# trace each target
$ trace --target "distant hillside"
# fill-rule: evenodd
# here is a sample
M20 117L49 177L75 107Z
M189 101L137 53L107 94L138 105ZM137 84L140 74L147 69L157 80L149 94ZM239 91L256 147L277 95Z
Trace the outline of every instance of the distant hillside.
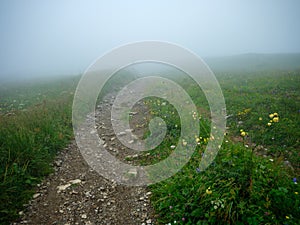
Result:
M204 60L210 67L214 72L229 71L241 71L250 72L254 71L275 70L296 70L300 69L300 53L286 54L258 54L251 53L247 54L237 55L232 56L216 57L204 58Z

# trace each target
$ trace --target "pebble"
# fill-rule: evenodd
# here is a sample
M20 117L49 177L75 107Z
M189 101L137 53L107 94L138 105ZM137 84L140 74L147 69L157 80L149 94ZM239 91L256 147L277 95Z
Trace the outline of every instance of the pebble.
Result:
M42 194L39 193L37 193L33 195L33 199L37 198Z
M92 134L98 133L97 132L97 130L93 130L89 133Z
M135 178L137 175L137 169L135 168L131 168L128 172L129 175L133 175Z
M67 184L58 186L57 187L58 190L57 193L61 193L59 192L66 190L69 186L70 188L71 184Z
M126 135L126 132L121 132L116 135L120 136Z
M79 179L74 179L76 180L70 180L69 183L73 184L77 184L83 182Z

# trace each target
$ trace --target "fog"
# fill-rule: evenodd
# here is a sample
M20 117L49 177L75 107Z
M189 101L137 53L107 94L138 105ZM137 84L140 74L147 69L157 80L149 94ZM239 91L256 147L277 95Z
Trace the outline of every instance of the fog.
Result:
M295 53L300 52L300 23L300 0L254 0L250 1L232 0L216 0L198 1L194 0L180 1L169 0L163 1L154 0L148 1L135 0L121 1L97 1L55 0L49 1L29 0L25 1L9 0L2 0L0 4L0 78L21 78L31 76L43 76L81 73L97 58L113 48L130 42L148 40L157 40L171 42L185 47L193 51L202 57L209 57L235 55L249 53Z

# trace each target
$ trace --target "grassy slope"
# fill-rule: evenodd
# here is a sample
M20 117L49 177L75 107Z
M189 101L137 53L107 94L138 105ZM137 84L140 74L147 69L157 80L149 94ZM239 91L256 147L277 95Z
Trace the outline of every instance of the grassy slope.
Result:
M73 135L72 122L72 104L74 93L80 77L65 77L61 78L49 78L31 81L2 84L0 90L0 199L0 224L6 224L18 218L18 212L24 208L23 205L27 203L34 193L34 188L41 180L45 176L52 172L52 162L57 152L68 144ZM126 71L117 74L110 80L101 92L100 97L111 91L117 91L125 84L133 80L135 75Z
M0 133L0 224L7 224L12 220L17 218L19 212L32 196L36 184L46 175L52 172L51 163L57 151L63 148L69 141L72 136L71 113L72 98L78 79L79 78L64 78L51 81L44 81L22 84L12 84L1 89L1 97Z
M299 198L299 186L293 183L293 177L299 177L299 137L300 109L299 98L300 72L265 71L265 72L242 73L234 72L217 75L225 97L228 113L232 116L228 119L229 133L214 163L205 171L197 171L197 166L205 149L205 142L201 140L192 160L177 174L164 182L152 186L153 196L153 203L159 215L159 221L163 224L176 222L187 224L294 224L300 219ZM186 88L198 106L203 107L203 96L196 91L196 86L186 79L180 81L182 86ZM269 148L268 157L257 157L253 152L251 147L244 147L244 144L254 143ZM273 123L270 127L266 124L270 121L269 114L275 112L279 113L279 123ZM232 138L240 135L240 129L246 130L249 136L237 138L238 142L231 142ZM285 159L292 163L294 170L290 170L282 164ZM170 152L171 142L165 144L165 151ZM168 120L169 128L179 121ZM201 120L202 126L210 126L207 122ZM156 102L152 107L154 110L158 107ZM212 193L207 191L210 186ZM201 132L200 137L206 136Z
M221 57L215 57L205 58L206 63L216 72L222 72L226 71L237 72L247 72L270 71L279 71L296 70L300 70L300 53L288 54L261 54L250 53L246 54Z
M287 221L292 224L299 219L299 199L295 193L300 188L291 181L293 176L300 176L296 171L287 173L281 165L284 158L290 160L295 168L299 167L299 108L299 72L285 72L281 71L268 72L260 70L256 72L237 72L240 68L232 72L222 73L217 75L225 96L228 113L233 115L228 121L231 136L238 136L240 128L246 130L254 141L267 146L271 149L272 157L280 152L279 158L272 162L267 159L253 157L250 150L244 147L242 143L232 143L229 137L224 144L216 161L209 170L200 173L196 169L207 140L208 134L202 133L202 138L192 161L178 174L165 182L153 186L154 197L153 201L162 222L181 221L188 224L194 224L198 221L217 223L216 221L239 222L251 224L267 223L274 221L279 224ZM0 86L0 180L0 202L6 202L0 205L0 223L7 223L17 217L17 213L32 195L34 187L43 176L51 172L50 164L56 152L66 144L72 135L71 118L71 108L72 98L78 79L70 78L44 82L8 86ZM179 80L200 108L208 108L206 100L188 80ZM280 122L270 127L265 126L269 120L268 115L276 111L280 114ZM154 115L158 116L168 113L168 109L160 112L158 105L153 105ZM174 123L179 123L175 112L174 117L169 117L169 127L174 128ZM168 137L158 151L165 150L173 139ZM202 128L209 128L208 120L202 119L201 124ZM214 209L217 200L222 202L225 206ZM213 191L209 196L205 190L210 186ZM105 91L109 91L114 85L110 83ZM175 130L170 130L169 134L180 134ZM237 115L250 108L245 114ZM117 79L118 85L124 84ZM205 110L199 113L205 115ZM251 179L253 187L249 185ZM293 61L298 62L297 58ZM263 120L259 121L260 116ZM129 78L127 82L133 79Z

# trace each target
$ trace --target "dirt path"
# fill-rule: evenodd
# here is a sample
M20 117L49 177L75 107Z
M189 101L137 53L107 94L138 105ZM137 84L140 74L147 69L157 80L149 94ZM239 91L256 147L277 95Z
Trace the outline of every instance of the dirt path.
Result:
M59 153L54 163L55 172L45 179L38 187L36 193L24 211L19 213L23 216L20 221L13 224L60 224L65 225L70 224L103 224L107 225L122 224L132 225L139 224L154 224L155 220L153 210L150 204L150 200L151 192L145 187L131 187L119 185L103 178L90 168L82 156L74 140L68 147ZM97 115L100 117L98 130L103 134L102 137L113 155L120 159L123 159L132 153L118 142L113 133L110 122L110 108L115 96L109 94L97 108ZM141 105L134 110L139 110L136 114L136 118L133 122L139 123L144 122L145 108ZM135 133L139 135L144 131L136 129Z

